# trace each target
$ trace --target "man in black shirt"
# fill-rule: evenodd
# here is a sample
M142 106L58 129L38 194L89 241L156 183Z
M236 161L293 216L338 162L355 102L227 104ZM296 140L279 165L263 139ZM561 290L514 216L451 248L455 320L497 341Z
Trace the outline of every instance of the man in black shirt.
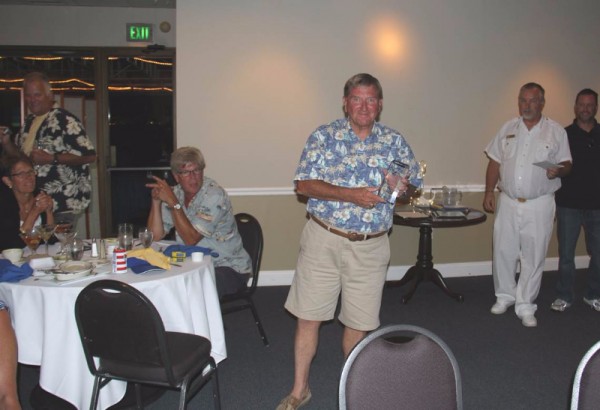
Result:
M595 118L598 106L598 94L590 89L584 89L577 94L574 110L576 118L572 124L566 128L573 161L572 172L567 176L562 178L562 187L556 192L557 218L557 235L559 247L559 279L556 287L557 298L550 307L556 311L562 312L572 304L574 298L573 289L575 270L574 258L576 245L582 225L584 230L586 246L590 259L588 270L588 287L583 301L595 310L600 311L600 146L600 127Z

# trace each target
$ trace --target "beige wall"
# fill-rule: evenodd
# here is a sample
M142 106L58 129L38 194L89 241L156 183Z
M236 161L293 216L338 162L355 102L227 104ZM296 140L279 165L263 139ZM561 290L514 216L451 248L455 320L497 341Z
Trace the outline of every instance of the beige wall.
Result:
M596 53L600 27L597 23L600 2L587 0L558 1L536 0L386 0L262 1L228 0L218 1L180 0L177 4L177 111L178 145L197 145L205 152L212 175L227 188L290 188L298 158L308 135L321 124L342 116L341 106L342 88L346 79L358 72L369 71L381 80L384 90L382 122L403 132L419 159L428 160L428 185L482 185L486 161L482 151L505 120L517 115L517 89L527 81L539 81L547 90L546 114L564 124L571 122L574 94L585 86L600 89L600 53Z
M76 7L34 6L0 6L0 41L3 46L45 46L98 47L146 47L146 43L126 43L126 23L149 23L154 25L154 33L153 42L170 47L175 47L175 29L163 34L158 28L161 22L166 21L175 26L175 9L140 8Z
M581 0L554 3L543 0L455 0L357 1L345 0L284 2L273 0L250 2L242 0L209 1L179 0L177 10L177 109L178 145L200 146L207 159L207 172L232 193L235 210L253 213L264 223L266 243L263 270L280 272L293 269L297 256L299 235L305 220L305 210L292 193L292 180L300 153L308 135L319 125L341 116L342 83L351 75L365 70L377 76L384 86L384 109L381 122L400 130L406 136L418 158L428 161L427 187L449 185L468 191L464 202L480 209L486 162L483 150L505 120L517 115L516 96L520 85L535 80L547 88L546 114L565 125L571 121L574 96L583 87L600 88L600 54L596 52L600 28L596 23L600 2ZM485 224L467 228L434 230L434 263L455 264L491 261L492 216ZM417 252L417 229L395 227L391 237L393 266L411 266ZM556 243L553 239L548 256L556 256Z
M272 196L268 197L246 196L234 196L232 201L235 212L247 212L256 216L261 223L264 231L265 241L262 270L269 271L288 271L294 269L298 251L300 233L306 221L305 205L295 196ZM468 262L486 262L491 260L492 252L492 234L494 215L488 215L487 221L479 225L460 228L447 228L435 229L433 233L433 248L434 264L458 264ZM415 263L418 247L418 229L394 225L390 240L390 244L392 251L391 266L409 266ZM463 200L465 205L480 209L483 197L481 193L465 193ZM556 237L554 234L549 248L548 257L557 257ZM585 255L583 236L579 242L578 255ZM476 275L488 272L467 272Z

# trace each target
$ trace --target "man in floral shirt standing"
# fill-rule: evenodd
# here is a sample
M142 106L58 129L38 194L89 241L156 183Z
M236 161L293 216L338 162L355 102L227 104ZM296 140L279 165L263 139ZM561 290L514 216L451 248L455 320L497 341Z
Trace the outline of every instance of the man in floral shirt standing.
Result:
M25 101L30 114L25 120L23 128L14 145L8 137L2 138L2 146L7 153L14 154L19 149L31 158L37 169L37 186L54 199L54 213L67 212L80 214L87 208L91 199L91 182L88 165L96 160L96 152L79 119L64 109L54 107L54 98L48 78L43 73L33 72L25 76L23 83Z
M369 74L357 74L347 81L344 88L343 107L347 117L319 127L309 138L302 154L295 178L297 192L309 198L307 208L310 217L302 233L297 268L285 307L298 318L295 339L295 377L292 392L278 405L277 410L291 410L301 407L311 399L308 383L310 367L318 345L318 335L321 322L333 319L339 295L341 294L340 322L345 325L342 346L345 357L365 334L379 326L379 311L390 255L388 232L393 222L393 205L378 196L378 191L390 163L396 160L408 165L410 181L404 178L401 183L401 191L406 191L409 183L419 187L421 183L417 176L419 168L410 147L400 133L377 122L383 106L382 88L378 80Z

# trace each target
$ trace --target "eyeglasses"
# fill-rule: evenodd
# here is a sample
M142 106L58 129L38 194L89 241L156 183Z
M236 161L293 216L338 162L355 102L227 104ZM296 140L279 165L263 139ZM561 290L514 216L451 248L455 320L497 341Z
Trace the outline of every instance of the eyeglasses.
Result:
M350 96L349 101L351 105L355 106L359 106L363 104L364 101L369 106L374 106L378 104L379 100L378 98L374 97L368 97L364 99L360 97L356 96Z
M23 178L34 176L38 175L37 174L36 171L32 169L33 170L18 172L19 173L10 174L12 177Z
M176 172L179 173L177 174L183 177L188 177L192 174L195 176L199 176L202 172L202 170L198 168L191 170L184 170Z

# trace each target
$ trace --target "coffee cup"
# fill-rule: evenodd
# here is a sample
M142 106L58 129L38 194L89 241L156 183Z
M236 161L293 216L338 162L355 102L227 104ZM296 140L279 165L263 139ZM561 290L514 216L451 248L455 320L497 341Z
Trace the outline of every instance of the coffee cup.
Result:
M108 238L104 240L106 258L112 258L112 256L114 249L118 247L119 243L117 238Z
M6 249L2 251L2 253L3 257L10 261L11 263L15 264L21 260L23 254L23 250L18 248L9 248L11 249Z

